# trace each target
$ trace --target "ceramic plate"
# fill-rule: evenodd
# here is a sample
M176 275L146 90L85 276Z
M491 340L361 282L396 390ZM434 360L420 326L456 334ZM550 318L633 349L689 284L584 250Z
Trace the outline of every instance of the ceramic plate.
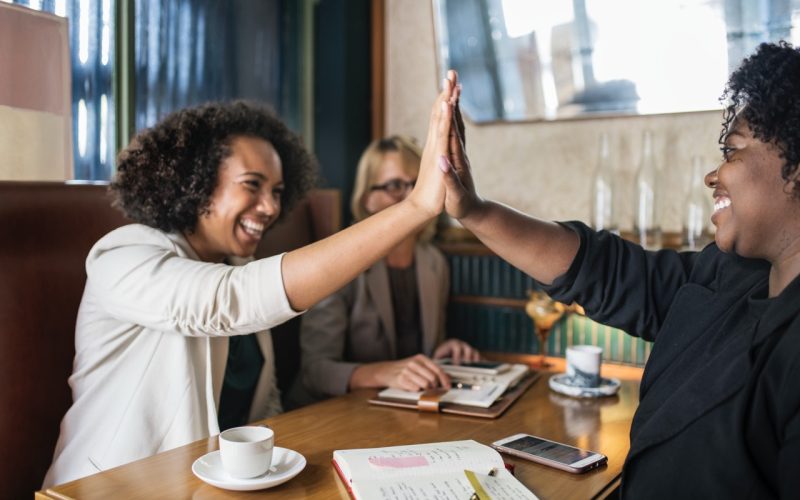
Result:
M219 451L213 451L197 459L192 466L193 473L200 479L209 484L224 489L241 491L265 489L281 484L291 479L303 470L306 464L306 459L300 454L292 450L274 446L272 463L269 471L263 475L254 478L246 479L231 478L223 469Z
M572 380L570 376L566 374L560 374L552 376L549 380L549 387L556 392L574 397L585 398L593 398L614 395L619 390L620 384L619 380L614 378L602 378L599 386L593 388L576 386L572 384Z

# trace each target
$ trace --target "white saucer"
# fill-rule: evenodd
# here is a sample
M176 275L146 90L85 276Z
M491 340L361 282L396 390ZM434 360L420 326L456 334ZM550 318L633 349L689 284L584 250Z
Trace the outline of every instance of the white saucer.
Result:
M253 478L246 479L232 478L223 469L219 451L213 451L197 459L192 466L192 472L200 479L207 483L220 488L231 490L244 491L264 489L279 485L291 479L301 472L306 465L306 459L300 454L292 450L275 446L273 453L272 463L269 471L263 475Z
M549 386L553 391L573 397L584 398L592 398L615 395L620 386L620 380L613 378L602 378L599 387L581 387L573 385L571 377L566 374L558 374L552 376L549 380Z

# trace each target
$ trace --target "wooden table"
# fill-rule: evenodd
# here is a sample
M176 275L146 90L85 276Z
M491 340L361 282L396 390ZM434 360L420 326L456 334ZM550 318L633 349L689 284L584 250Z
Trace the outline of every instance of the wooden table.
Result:
M600 452L608 456L608 465L581 475L572 474L506 455L506 461L516 465L516 476L540 498L577 499L602 498L616 487L629 444L629 432L632 416L638 404L638 370L632 370L632 379L623 380L618 396L593 400L581 400L559 395L548 389L546 372L500 419L492 420L452 415L428 414L369 405L366 401L376 391L359 391L274 417L264 421L276 431L276 445L301 452L308 461L306 468L295 478L274 488L251 492L235 492L215 488L196 478L191 471L193 461L208 452L218 449L216 436L113 469L36 493L36 499L168 498L173 499L286 498L345 499L349 496L330 463L334 449L361 448L468 439L486 444L515 433L524 432Z

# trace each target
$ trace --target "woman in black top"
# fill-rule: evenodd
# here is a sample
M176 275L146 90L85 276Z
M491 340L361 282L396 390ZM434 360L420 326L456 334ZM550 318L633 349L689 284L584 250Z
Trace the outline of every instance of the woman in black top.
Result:
M550 294L562 302L578 301L592 319L656 342L642 378L640 403L631 428L631 448L623 469L622 495L629 498L743 498L796 497L800 492L800 257L800 52L786 43L764 44L730 77L724 96L727 101L721 138L722 163L704 178L716 205L711 219L717 228L715 242L700 252L649 251L606 232L595 232L579 222L561 224L541 221L476 195L462 141L452 137L450 147L454 173L448 177L447 211L497 253L542 283ZM457 128L463 139L463 125Z

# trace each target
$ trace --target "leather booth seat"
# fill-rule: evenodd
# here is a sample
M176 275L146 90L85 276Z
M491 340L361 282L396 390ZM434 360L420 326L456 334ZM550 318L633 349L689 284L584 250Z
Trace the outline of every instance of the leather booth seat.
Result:
M74 327L85 281L84 262L90 248L105 233L127 222L120 212L112 208L106 185L41 182L0 182L0 381L0 470L1 498L29 498L40 486L52 458L61 419L72 401L67 379L71 373L74 354ZM316 190L287 217L268 232L257 254L264 256L298 247L336 232L340 227L340 198L337 190ZM273 330L279 387L289 387L299 366L298 318Z

